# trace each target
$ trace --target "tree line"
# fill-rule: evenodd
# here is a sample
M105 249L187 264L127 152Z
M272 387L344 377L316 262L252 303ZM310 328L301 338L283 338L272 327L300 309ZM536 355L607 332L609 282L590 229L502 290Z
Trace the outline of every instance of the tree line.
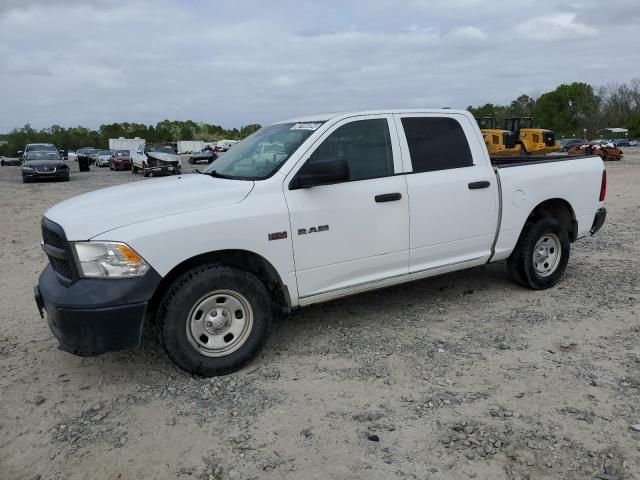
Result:
M488 103L478 107L469 106L468 110L475 116L494 116L500 122L505 118L519 116L532 116L536 127L549 129L555 132L558 138L586 136L591 139L600 136L599 130L608 127L621 127L629 129L629 138L640 138L640 78L626 83L615 83L595 88L586 83L578 82L560 85L554 90L538 96L521 95L506 105ZM108 139L142 137L148 142L171 142L179 140L196 140L215 141L223 139L241 140L260 128L260 124L250 124L237 129L226 129L218 125L185 121L164 120L153 125L123 122L101 125L96 131L82 126L66 128L56 125L39 130L33 129L29 124L0 136L0 155L13 156L28 143L51 143L67 151L89 146L108 149Z
M38 130L34 129L28 124L21 128L16 128L8 134L0 135L0 141L8 142L0 146L0 155L12 157L28 143L53 143L58 148L66 151L73 150L88 146L107 149L109 138L144 138L148 143L155 142L174 142L178 140L201 140L213 142L224 139L241 140L260 128L260 124L250 124L240 128L226 129L218 125L203 123L197 123L190 120L184 121L176 121L164 120L154 125L149 125L124 122L101 125L96 131L82 126L66 128L56 125Z
M575 137L582 138L585 134L590 139L602 136L601 129L615 127L628 128L630 138L640 138L640 79L634 79L627 83L614 83L595 88L586 83L576 82L569 84L562 84L554 90L538 96L521 95L507 105L497 105L489 103L478 107L469 106L468 110L476 116L496 116L500 126L504 118L524 116L533 117L534 126L549 129L555 132L558 138L567 137Z

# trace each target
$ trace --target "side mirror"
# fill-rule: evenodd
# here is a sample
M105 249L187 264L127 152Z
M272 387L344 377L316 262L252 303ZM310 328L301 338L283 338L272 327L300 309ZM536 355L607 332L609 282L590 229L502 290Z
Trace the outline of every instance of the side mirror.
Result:
M330 160L326 161L308 163L301 169L291 182L289 186L290 190L309 188L316 186L344 182L349 180L350 176L348 163L344 160Z

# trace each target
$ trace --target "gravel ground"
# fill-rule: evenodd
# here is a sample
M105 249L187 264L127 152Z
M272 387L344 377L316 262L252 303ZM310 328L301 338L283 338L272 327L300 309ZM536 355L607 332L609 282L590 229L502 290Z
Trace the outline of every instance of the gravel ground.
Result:
M154 180L104 169L79 174L74 163L71 182L22 185L17 167L0 168L0 305L0 479L8 479L310 479L447 479L456 478L529 479L640 478L640 375L639 316L640 152L627 149L624 161L609 164L608 220L599 235L576 242L565 278L556 288L536 293L509 283L503 264L490 265L306 308L279 322L261 356L242 372L217 379L196 378L176 369L153 339L146 339L141 350L83 359L60 351L33 303L32 288L47 261L40 249L39 219L48 206L71 196L117 183Z

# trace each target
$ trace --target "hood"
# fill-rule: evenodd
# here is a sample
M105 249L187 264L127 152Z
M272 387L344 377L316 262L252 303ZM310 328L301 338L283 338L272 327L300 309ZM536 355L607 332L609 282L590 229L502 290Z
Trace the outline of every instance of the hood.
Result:
M29 160L25 161L23 165L29 167L33 168L38 167L55 167L57 168L62 166L66 166L65 162L61 160Z
M224 206L241 202L250 192L255 182L247 181L222 179L199 174L189 174L158 179L139 181L95 191L71 198L56 205L45 212L46 217L62 226L69 240L87 240L97 235L119 227L157 218L192 211Z
M147 157L156 159L160 161L171 162L176 161L180 161L180 157L177 155L164 152L157 152L149 151L151 152L146 152Z

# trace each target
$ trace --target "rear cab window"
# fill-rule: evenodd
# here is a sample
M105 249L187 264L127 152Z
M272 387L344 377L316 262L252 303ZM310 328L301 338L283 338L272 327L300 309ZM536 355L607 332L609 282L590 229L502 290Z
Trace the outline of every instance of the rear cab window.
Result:
M474 165L473 157L465 131L459 121L450 117L424 116L413 116L400 118L403 131L405 135L413 173L419 173L469 167Z

